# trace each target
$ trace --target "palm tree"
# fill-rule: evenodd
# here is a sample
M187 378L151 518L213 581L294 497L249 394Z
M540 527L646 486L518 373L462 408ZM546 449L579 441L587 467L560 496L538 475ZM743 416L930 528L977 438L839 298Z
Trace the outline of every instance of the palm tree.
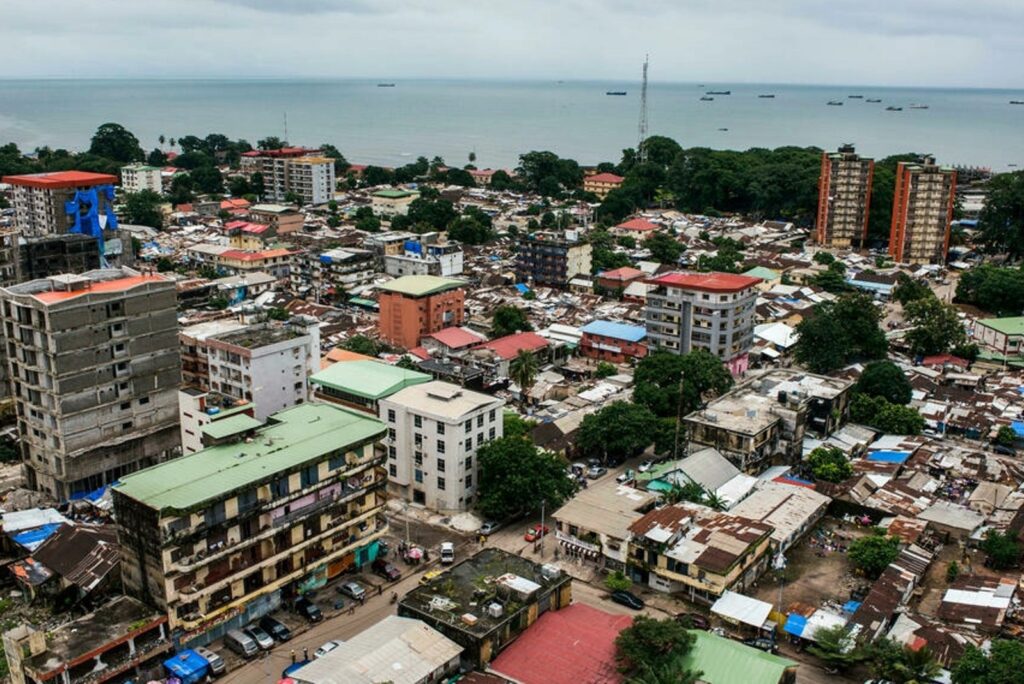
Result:
M171 137L168 142L170 147L173 149L176 145L176 139L172 137Z
M476 160L476 156L475 151L471 151L468 156L468 159L471 164L475 162Z
M726 501L716 493L709 490L704 490L704 505L705 505L717 511L724 511L726 507Z
M166 140L165 136L161 133L158 137L158 141L161 147L163 146Z
M530 352L524 349L521 349L511 363L509 369L510 377L520 388L522 400L525 403L529 391L532 387L535 381L538 370L538 365L536 357Z
M701 671L694 672L684 666L681 659L677 659L659 666L643 665L641 671L627 680L627 684L696 684L702 675Z
M927 647L923 647L917 650L904 647L900 660L894 664L892 674L896 682L903 684L925 684L934 680L940 674L941 666Z

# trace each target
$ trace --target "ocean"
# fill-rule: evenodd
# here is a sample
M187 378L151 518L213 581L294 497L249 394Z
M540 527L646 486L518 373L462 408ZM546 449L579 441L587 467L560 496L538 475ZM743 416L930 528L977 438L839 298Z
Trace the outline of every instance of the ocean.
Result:
M400 165L419 157L440 155L451 165L465 165L472 151L480 168L512 168L522 152L547 149L585 164L620 160L622 149L635 146L638 137L639 82L395 81L395 87L381 88L372 80L0 80L0 144L12 141L28 152L38 146L84 150L98 125L113 120L134 131L147 151L158 145L158 138L219 133L253 142L271 134L301 145L335 144L352 163ZM853 142L861 153L878 157L901 152L932 153L940 164L986 166L1000 171L1024 165L1024 106L1008 104L1010 100L1024 100L1024 91L998 90L657 82L648 85L649 132L673 137L683 145L730 149L791 145L830 148ZM715 95L713 101L700 101L706 90L730 90L731 95ZM608 96L605 92L625 90L626 96ZM887 106L903 107L901 112L886 111ZM928 109L910 109L911 104L927 105ZM844 102L842 106L827 106L831 100Z

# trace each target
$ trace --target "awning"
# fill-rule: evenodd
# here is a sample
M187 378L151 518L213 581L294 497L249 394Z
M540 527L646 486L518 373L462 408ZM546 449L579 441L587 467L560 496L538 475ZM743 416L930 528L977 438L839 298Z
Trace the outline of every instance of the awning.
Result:
M799 637L802 635L807 623L807 618L797 613L790 613L783 628L786 633Z
M711 612L720 616L728 621L746 624L760 629L768 618L772 610L772 604L730 591L725 591L711 608Z

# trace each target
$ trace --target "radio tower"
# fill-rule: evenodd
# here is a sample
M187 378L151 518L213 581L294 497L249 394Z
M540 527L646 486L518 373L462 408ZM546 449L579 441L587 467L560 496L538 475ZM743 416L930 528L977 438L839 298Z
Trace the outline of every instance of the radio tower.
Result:
M645 61L643 65L643 70L638 131L638 140L637 149L638 161L641 163L645 162L647 156L644 144L648 133L647 91L648 79L648 56L645 54Z

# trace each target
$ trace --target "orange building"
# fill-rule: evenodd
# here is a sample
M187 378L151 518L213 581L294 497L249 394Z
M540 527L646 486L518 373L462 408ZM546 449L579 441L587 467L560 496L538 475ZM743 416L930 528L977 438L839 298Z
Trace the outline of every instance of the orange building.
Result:
M398 278L379 287L380 293L378 297L379 313L378 329L381 337L391 343L410 350L419 345L422 337L449 327L462 325L464 321L464 303L465 295L461 281L427 275L416 275Z
M955 200L956 180L956 171L951 168L936 165L933 157L927 156L919 163L900 162L897 167L889 244L889 253L897 262L912 264L944 264L947 256Z
M605 172L584 177L584 191L592 193L603 199L613 190L619 188L623 184L624 178L615 174Z
M852 145L844 145L835 153L823 152L819 184L819 195L816 228L816 240L819 245L837 248L846 248L860 244L868 238L868 223L874 166L874 160L859 156Z

